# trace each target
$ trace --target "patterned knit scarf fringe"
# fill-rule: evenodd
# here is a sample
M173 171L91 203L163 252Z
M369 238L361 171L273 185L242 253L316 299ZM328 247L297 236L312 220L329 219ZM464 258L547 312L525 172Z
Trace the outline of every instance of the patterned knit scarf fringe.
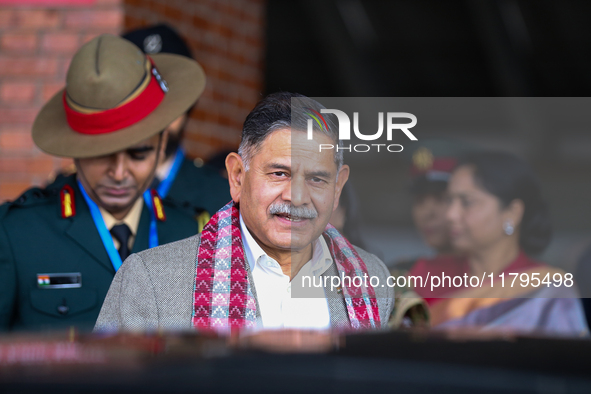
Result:
M248 274L239 221L239 211L231 201L216 213L204 227L201 235L197 258L192 324L197 330L227 333L233 329L252 328L256 326L256 304ZM374 290L367 279L367 286L355 286L355 277L369 278L366 265L352 246L330 223L323 234L326 240L340 277L345 279L342 288L351 326L354 330L380 328L380 318Z

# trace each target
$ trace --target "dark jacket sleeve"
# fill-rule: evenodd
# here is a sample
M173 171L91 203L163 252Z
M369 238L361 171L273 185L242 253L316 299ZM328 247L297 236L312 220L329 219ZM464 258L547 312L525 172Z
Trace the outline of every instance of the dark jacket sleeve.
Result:
M7 206L0 206L0 331L6 331L10 328L12 320L16 298L17 282L12 249L8 239L7 233L3 223L4 213Z

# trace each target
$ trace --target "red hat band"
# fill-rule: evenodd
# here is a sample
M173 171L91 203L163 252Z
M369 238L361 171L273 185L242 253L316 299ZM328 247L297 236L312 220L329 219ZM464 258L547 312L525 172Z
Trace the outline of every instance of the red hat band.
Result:
M68 124L75 131L79 133L93 135L111 133L133 125L143 119L156 109L164 98L165 94L168 90L166 83L162 78L156 68L151 58L147 55L147 60L146 69L147 73L145 78L136 91L129 96L123 103L114 108L102 111L99 111L87 109L73 102L67 95L66 90L64 90L63 97L63 103Z
M429 173L430 172L436 172L451 173L455 167L457 163L457 159L450 157L438 157L434 158L428 167L418 168L414 163L411 169L411 176L417 176Z

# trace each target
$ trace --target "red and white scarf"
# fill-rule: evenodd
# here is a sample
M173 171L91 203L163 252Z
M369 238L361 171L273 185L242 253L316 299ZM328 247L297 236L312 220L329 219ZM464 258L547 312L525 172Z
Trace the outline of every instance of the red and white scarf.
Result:
M224 333L234 329L251 328L256 326L256 302L252 290L253 283L249 283L239 221L239 211L232 201L216 213L204 227L201 236L197 257L192 325L199 330L212 330ZM342 286L342 292L346 305L351 328L356 330L376 328L380 328L380 317L374 289L368 282L366 286L353 286L355 277L365 278L369 277L366 266L354 248L332 225L328 224L324 233L331 255L337 267L340 278L351 278L342 281L352 286Z

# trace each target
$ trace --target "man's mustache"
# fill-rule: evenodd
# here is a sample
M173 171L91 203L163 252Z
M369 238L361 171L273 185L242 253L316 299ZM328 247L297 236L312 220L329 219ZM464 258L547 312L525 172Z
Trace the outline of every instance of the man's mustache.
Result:
M278 202L272 204L269 208L271 214L285 214L289 215L293 218L313 219L318 216L318 212L312 207L297 207L288 203Z

